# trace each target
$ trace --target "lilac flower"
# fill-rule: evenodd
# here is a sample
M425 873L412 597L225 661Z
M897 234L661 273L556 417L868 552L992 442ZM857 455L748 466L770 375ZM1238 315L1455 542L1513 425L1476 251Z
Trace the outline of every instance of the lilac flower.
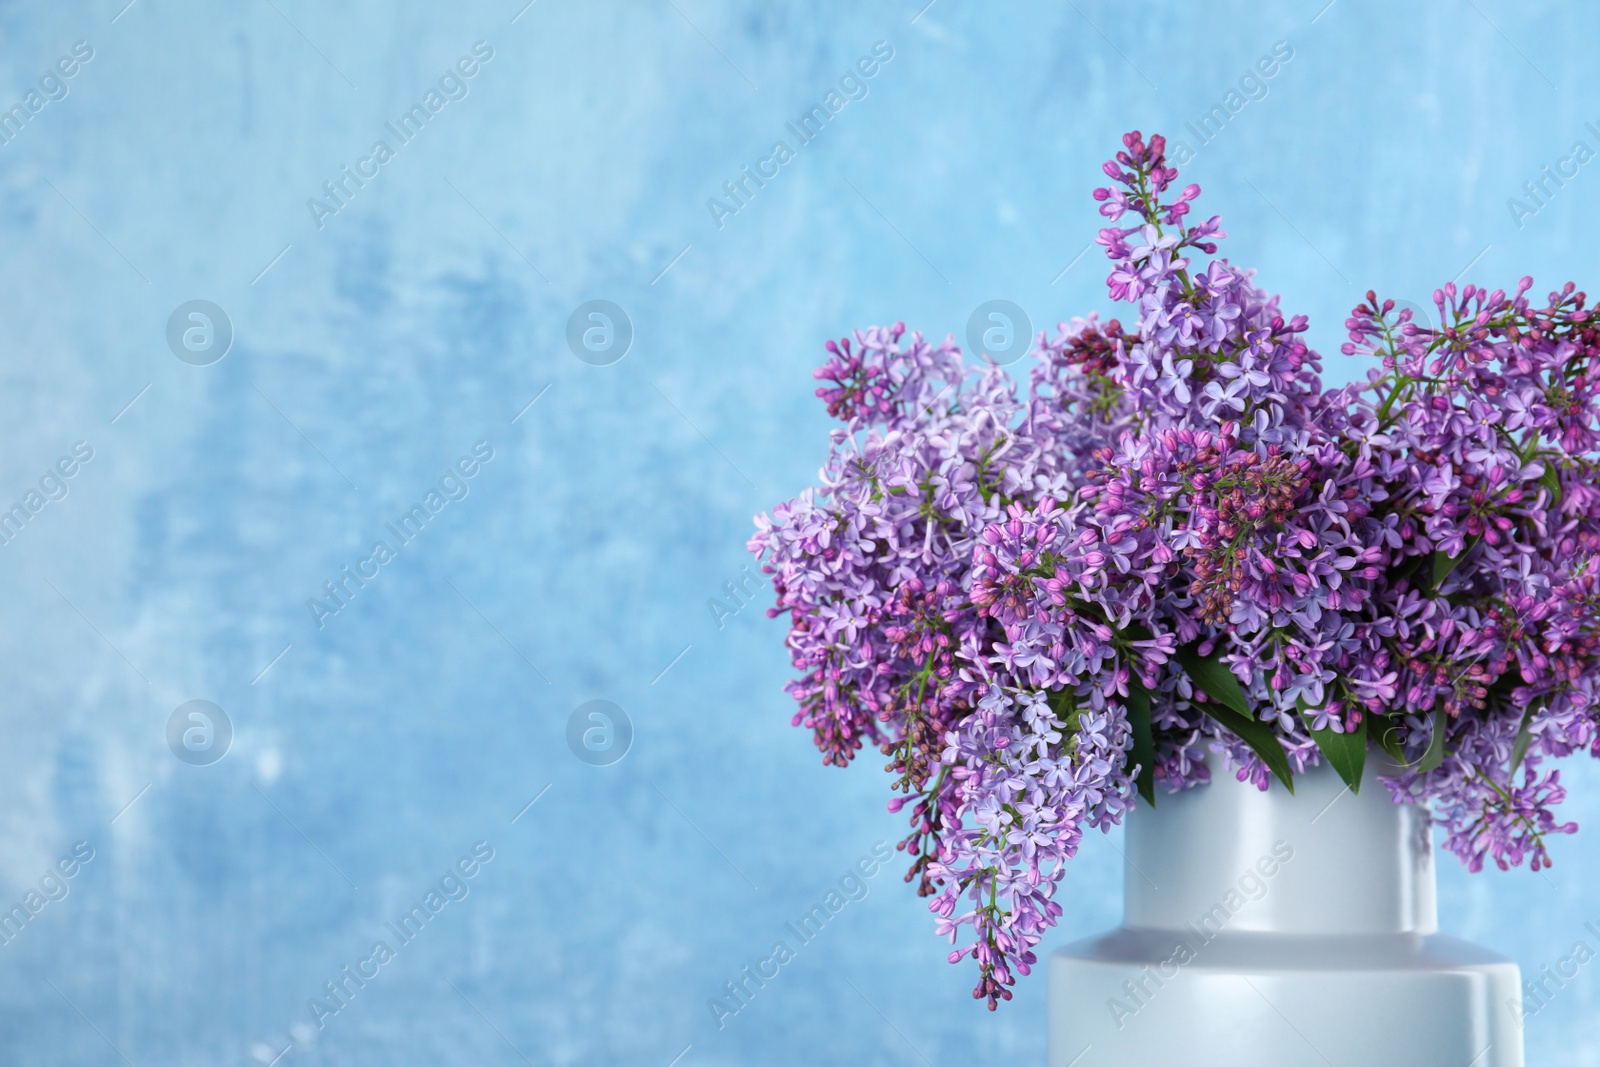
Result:
M1303 316L1289 314L1241 268L1218 256L1221 221L1188 222L1199 187L1177 190L1162 139L1133 132L1103 169L1113 184L1097 191L1111 299L1130 304L1133 326L1089 315L1039 335L1025 388L992 365L970 367L952 341L932 343L898 323L828 343L817 392L839 423L817 485L757 519L750 547L772 579L796 676L787 686L826 763L845 766L870 742L884 755L909 832L899 846L952 954L979 967L974 995L993 1009L1037 961L1033 948L1064 911L1056 889L1086 830L1116 826L1140 793L1175 792L1207 782L1215 764L1266 790L1275 775L1260 751L1219 724L1216 701L1188 672L1196 656L1228 670L1294 773L1318 761L1333 735L1362 734L1411 768L1384 782L1396 799L1429 803L1453 852L1471 869L1550 864L1549 836L1576 830L1553 814L1566 792L1550 762L1600 745L1600 326L1571 282L1538 304L1525 277L1510 292L1447 284L1435 293L1436 330L1371 291L1347 318L1345 353L1374 361L1366 383L1325 390Z

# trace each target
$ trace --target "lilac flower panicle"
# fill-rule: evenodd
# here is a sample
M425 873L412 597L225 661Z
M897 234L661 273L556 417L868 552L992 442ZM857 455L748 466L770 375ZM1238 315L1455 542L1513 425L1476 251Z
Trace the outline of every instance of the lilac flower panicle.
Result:
M772 579L797 677L787 686L826 763L845 766L870 744L885 758L895 794L889 808L908 817L907 870L958 960L977 963L975 995L993 1009L1037 962L1034 947L1064 911L1056 889L1087 828L1109 830L1137 801L1208 782L1214 763L1261 787L1323 760L1323 747L1354 735L1399 759L1406 769L1382 780L1396 800L1429 803L1450 848L1469 868L1549 865L1548 836L1576 831L1553 814L1566 792L1549 760L1600 749L1596 696L1600 667L1600 330L1572 283L1537 302L1528 277L1509 290L1447 284L1433 294L1438 329L1371 291L1347 320L1343 354L1372 361L1364 383L1325 389L1304 316L1290 314L1243 269L1220 257L1221 219L1192 217L1199 186L1178 186L1161 137L1133 132L1103 170L1112 183L1096 191L1111 299L1129 304L1128 326L1090 314L1038 335L1026 384L894 323L828 342L817 393L838 423L818 485L757 519L750 547ZM1207 692L1188 672L1200 660L1227 671L1281 753L1233 735L1211 713L1228 694Z

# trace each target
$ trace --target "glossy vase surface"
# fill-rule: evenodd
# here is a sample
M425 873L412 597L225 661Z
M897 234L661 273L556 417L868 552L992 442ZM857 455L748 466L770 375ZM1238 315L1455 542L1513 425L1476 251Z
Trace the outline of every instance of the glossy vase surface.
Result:
M1212 783L1174 796L1158 792L1155 810L1141 803L1126 821L1123 926L1059 950L1050 959L1050 1067L1177 1065L1188 1067L1266 1062L1283 1067L1523 1067L1521 1030L1512 1005L1520 996L1518 967L1510 960L1438 931L1431 828L1425 811L1414 805L1395 805L1376 777L1386 765L1370 759L1359 795L1351 792L1326 764L1297 777L1294 796L1275 781L1266 793L1213 767Z

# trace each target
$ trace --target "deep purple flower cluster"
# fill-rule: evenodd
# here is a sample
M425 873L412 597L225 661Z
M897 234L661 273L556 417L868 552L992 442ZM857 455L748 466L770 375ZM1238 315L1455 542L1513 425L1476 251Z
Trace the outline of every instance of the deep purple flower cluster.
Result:
M830 344L819 393L840 422L819 485L758 519L751 547L773 579L798 678L788 686L827 763L846 765L868 741L890 759L896 812L910 807L909 872L956 951L980 966L975 994L993 1008L1036 961L1033 948L1063 911L1053 894L1086 826L1107 830L1136 802L1206 782L1208 752L1263 789L1325 759L1357 785L1368 749L1383 749L1406 769L1382 780L1396 800L1427 801L1468 867L1550 864L1544 836L1576 830L1551 813L1565 792L1545 760L1600 746L1595 698L1600 669L1600 329L1571 283L1535 308L1527 277L1511 293L1450 285L1435 293L1439 329L1371 293L1349 318L1345 353L1375 360L1366 383L1324 390L1302 316L1286 316L1247 272L1218 257L1219 218L1189 224L1197 185L1175 192L1162 138L1132 133L1104 171L1114 184L1098 191L1112 298L1135 305L1134 329L1088 316L1039 338L1026 395L995 365L967 366L950 340L935 345L897 323Z

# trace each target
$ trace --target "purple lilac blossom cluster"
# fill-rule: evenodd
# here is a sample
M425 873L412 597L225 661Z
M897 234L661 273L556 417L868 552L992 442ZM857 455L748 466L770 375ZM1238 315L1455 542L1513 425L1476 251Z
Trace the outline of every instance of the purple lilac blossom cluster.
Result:
M1040 336L1026 394L995 365L968 366L950 340L935 344L897 324L830 343L818 393L839 422L819 486L759 517L750 546L772 578L798 677L788 687L827 764L846 765L869 742L884 754L911 831L900 845L956 961L972 956L990 1010L1037 961L1032 949L1063 912L1054 891L1087 826L1107 830L1137 802L1208 781L1207 754L1263 789L1325 759L1357 787L1369 748L1383 749L1403 769L1381 780L1396 801L1427 802L1447 833L1446 845L1470 867L1550 864L1544 836L1576 830L1552 814L1565 791L1544 761L1583 749L1600 756L1595 699L1600 647L1600 329L1571 283L1535 307L1527 277L1511 293L1448 285L1434 294L1442 326L1432 330L1372 293L1350 315L1343 352L1375 362L1364 383L1325 390L1303 316L1285 314L1246 271L1217 256L1221 220L1189 221L1198 186L1176 190L1163 139L1131 132L1104 171L1114 184L1097 190L1112 299L1134 305L1135 328L1089 316Z

